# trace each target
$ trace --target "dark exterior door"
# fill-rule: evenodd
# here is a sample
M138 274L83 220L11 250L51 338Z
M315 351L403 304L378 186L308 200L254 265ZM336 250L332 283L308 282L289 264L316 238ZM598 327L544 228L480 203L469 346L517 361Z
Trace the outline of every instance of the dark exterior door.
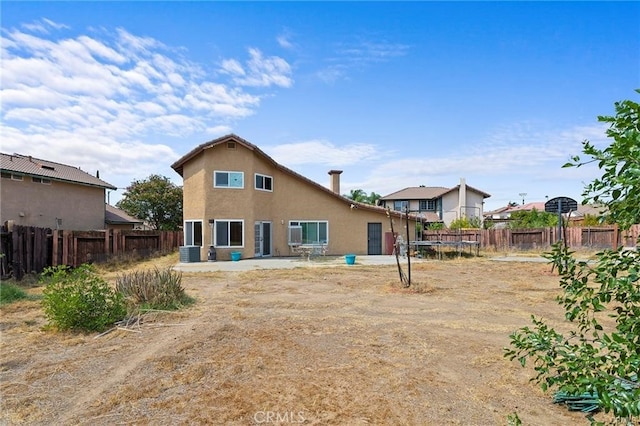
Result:
M382 255L382 223L368 223L368 255Z

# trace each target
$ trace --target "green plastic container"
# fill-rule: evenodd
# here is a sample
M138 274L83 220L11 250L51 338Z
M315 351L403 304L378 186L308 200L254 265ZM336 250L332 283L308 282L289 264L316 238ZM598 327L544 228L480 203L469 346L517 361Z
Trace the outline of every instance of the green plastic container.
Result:
M354 254L349 254L345 255L346 264L349 265L354 265L355 263L356 255Z
M241 257L241 252L231 252L231 260L234 261L239 261Z

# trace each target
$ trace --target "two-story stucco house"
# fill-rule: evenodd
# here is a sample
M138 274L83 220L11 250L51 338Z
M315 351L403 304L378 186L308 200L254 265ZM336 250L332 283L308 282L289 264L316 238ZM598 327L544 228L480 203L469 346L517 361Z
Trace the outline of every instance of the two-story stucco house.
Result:
M1 153L0 158L1 179L0 184L0 222L12 221L17 225L34 226L43 228L77 230L96 230L105 228L105 191L116 187L98 178L75 167L23 155Z
M482 220L484 199L490 197L489 194L467 185L463 177L458 185L452 188L423 186L406 188L380 198L380 205L394 210L405 211L408 206L409 211L422 218L423 222L428 223L442 222L448 227L454 220L464 217L469 219L476 218Z
M376 255L389 252L393 239L389 239L390 223L387 210L380 207L353 202L340 194L340 170L329 171L331 187L327 188L279 164L255 145L232 134L199 145L171 166L183 179L184 242L186 246L201 246L201 258L206 258L210 246L215 246L217 260L228 260L231 252L240 252L243 258L270 256L293 256L300 247L318 247L328 255L342 255L347 253ZM404 232L398 212L392 212L395 232ZM415 222L410 222L410 229L415 229Z

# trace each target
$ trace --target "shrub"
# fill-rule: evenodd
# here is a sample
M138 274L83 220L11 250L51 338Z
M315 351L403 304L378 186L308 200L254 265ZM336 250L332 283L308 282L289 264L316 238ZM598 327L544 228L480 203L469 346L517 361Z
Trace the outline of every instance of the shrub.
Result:
M43 306L45 315L50 323L61 330L73 329L87 331L100 331L126 316L126 307L122 295L111 288L106 281L99 277L92 266L85 264L75 269L71 269L65 266L46 268L41 276L41 280L46 283L43 293Z
M8 304L18 300L26 299L29 297L24 289L14 284L8 283L0 283L0 305Z
M473 217L469 218L467 217L463 217L453 220L449 226L450 229L458 229L477 228L481 228L481 219L477 217Z
M444 223L440 222L431 222L433 223L429 223L427 227L428 230L441 230L445 228L445 227Z
M511 220L509 227L512 229L520 229L543 228L556 226L558 223L558 218L557 214L544 211L539 211L534 208L530 211L518 211L512 212L510 216Z
M141 305L156 309L177 309L182 306L191 303L192 299L187 296L181 284L182 277L182 273L174 271L170 268L162 269L154 268L156 269L145 271L136 271L116 277L116 288L127 300L132 305L136 306Z

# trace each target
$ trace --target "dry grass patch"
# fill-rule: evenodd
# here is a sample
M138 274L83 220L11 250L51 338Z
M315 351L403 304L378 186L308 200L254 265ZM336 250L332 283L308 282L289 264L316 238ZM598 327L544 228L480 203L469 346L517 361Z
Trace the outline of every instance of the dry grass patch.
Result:
M480 259L455 259L412 264L412 288L401 289L396 266L322 267L183 275L184 287L198 299L197 305L179 314L159 315L133 332L118 331L99 338L87 336L75 341L64 334L44 333L36 326L11 325L40 320L37 306L2 314L0 326L8 329L1 342L0 360L3 395L0 422L15 424L222 424L237 425L258 424L262 412L286 414L311 425L404 424L456 424L473 425L506 424L506 416L516 410L525 424L563 425L581 423L582 416L552 404L529 380L532 373L503 358L501 349L508 344L508 333L527 323L530 313L540 314L561 325L564 313L552 299L558 283L546 264L503 263Z

